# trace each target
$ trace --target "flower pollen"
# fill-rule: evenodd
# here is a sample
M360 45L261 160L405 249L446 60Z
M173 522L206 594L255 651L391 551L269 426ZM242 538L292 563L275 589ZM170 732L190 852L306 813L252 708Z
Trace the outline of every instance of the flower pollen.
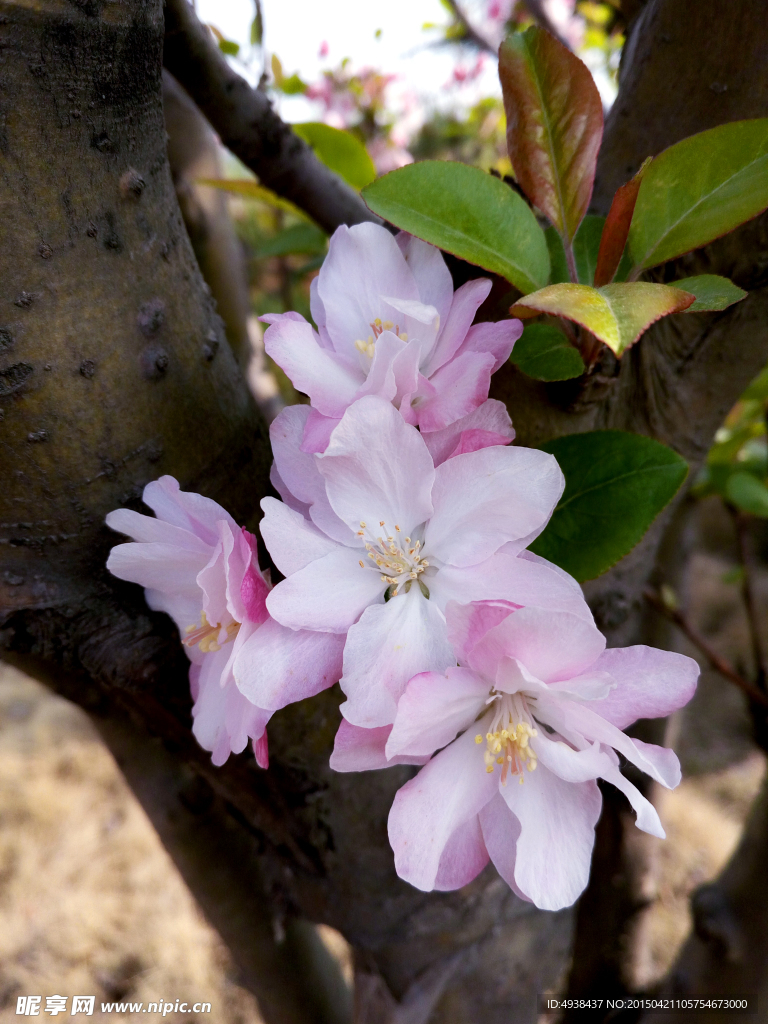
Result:
M358 351L372 359L375 352L375 342L384 331L393 331L404 342L408 342L408 336L406 332L400 333L399 325L395 325L392 321L377 318L369 325L373 333L368 336L366 340L356 340L354 344Z
M214 652L220 650L222 645L218 641L222 627L220 623L214 624L208 623L205 612L201 612L201 626L191 625L187 627L183 643L187 646L198 646L202 653ZM222 643L226 644L234 640L240 628L241 624L233 620L226 627L226 638Z
M537 766L537 756L530 746L530 739L539 734L533 726L525 699L520 693L511 695L497 692L492 695L488 702L498 702L490 727L485 736L487 747L484 756L487 773L492 773L497 765L501 766L501 777L502 785L506 785L508 774L518 775L520 784L524 782L523 768L533 772ZM479 733L475 737L475 743L479 745L483 742L483 735Z
M404 537L404 545L398 535L403 533L400 526L395 524L393 535L375 537L367 531L365 522L361 522L357 535L362 538L367 538L364 543L368 559L375 564L366 566L362 560L358 561L361 567L375 570L381 573L381 581L394 588L389 596L396 596L403 585L408 589L411 582L419 579L420 575L429 567L429 563L420 552L421 542L412 543L410 537ZM385 527L385 521L379 521L379 527Z

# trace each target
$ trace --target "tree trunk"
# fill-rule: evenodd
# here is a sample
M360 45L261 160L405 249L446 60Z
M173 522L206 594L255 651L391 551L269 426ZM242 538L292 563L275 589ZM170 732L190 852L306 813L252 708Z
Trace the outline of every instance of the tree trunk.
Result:
M271 769L262 773L245 754L217 770L191 737L186 660L169 620L146 611L140 590L109 578L103 566L114 537L101 525L109 509L138 502L143 484L165 472L225 505L237 520L253 527L270 460L266 435L198 271L179 214L166 161L160 78L163 23L158 0L79 0L66 8L47 0L33 8L0 0L0 191L7 230L0 239L0 399L4 448L0 585L6 653L92 712L180 869L274 1021L290 1020L291 998L265 936L263 915L250 926L225 893L268 893L270 917L300 914L339 927L357 950L359 1023L508 1024L533 1018L535 993L558 983L569 953L573 912L543 913L514 897L490 868L460 892L424 894L397 880L384 826L392 797L411 769L348 775L331 773L327 760L338 721L338 688L277 714L270 725ZM686 274L702 270L728 274L754 294L724 314L680 316L657 327L618 364L610 355L586 382L539 386L509 367L496 376L495 394L508 400L521 443L606 426L639 431L671 444L697 467L728 407L768 358L765 219L681 262ZM715 0L651 0L627 63L616 116L610 121L596 202L604 209L614 185L627 178L641 158L671 141L669 118L653 128L658 113L641 91L643 62L650 75L666 46L664 19L674 7L676 48L663 94L732 101L701 83L702 52L723 53L724 66L745 42L729 38ZM626 560L588 588L597 616L614 644L636 641L642 629L640 596L670 514L666 514ZM765 97L765 69L738 102L738 116L754 116ZM680 129L681 136L716 122L703 102ZM728 17L743 29L754 4L741 0L729 6ZM216 844L216 871L203 871L206 837ZM750 46L765 45L768 26L753 24ZM599 905L607 880L594 874L592 893ZM636 126L648 122L648 139L632 148ZM692 45L691 22L711 30ZM718 47L712 47L711 26L718 23Z

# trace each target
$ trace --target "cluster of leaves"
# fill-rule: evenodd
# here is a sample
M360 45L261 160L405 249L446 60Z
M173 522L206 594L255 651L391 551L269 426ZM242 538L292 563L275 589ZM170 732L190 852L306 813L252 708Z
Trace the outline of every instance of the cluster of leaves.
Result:
M768 439L766 427L768 412L768 366L752 383L739 400L716 435L715 442L709 452L706 463L693 488L693 494L698 497L716 494L737 511L768 520Z
M518 358L542 379L561 379L568 368L562 355L571 342L586 356L594 358L596 338L620 357L656 319L675 312L721 310L746 295L730 281L710 274L680 281L671 286L636 280L645 271L704 245L768 207L768 119L736 122L690 137L647 160L632 180L618 190L606 219L587 216L603 129L602 104L590 72L576 56L544 30L534 27L511 37L501 46L499 70L507 113L507 140L518 191L474 167L426 161L388 174L363 190L369 207L394 224L507 279L523 294L510 311L523 319L545 314L561 318L564 330L556 345L552 332L538 332L524 344ZM571 376L582 372L582 364L570 357ZM539 344L552 351L552 360L543 359ZM533 208L550 223L544 228Z
M602 105L590 72L577 57L545 31L535 27L509 38L501 47L499 69L507 115L507 140L516 186L461 163L427 161L392 172L363 189L369 208L395 225L506 279L522 294L509 312L526 319L546 313L560 321L528 325L512 357L527 374L547 381L578 376L603 343L619 358L655 320L672 313L722 310L746 295L730 281L713 275L685 278L672 286L637 280L643 272L706 244L768 207L768 120L736 122L690 137L644 163L633 179L617 191L607 218L587 216L603 129ZM558 459L567 481L564 497L533 548L582 580L598 575L629 551L680 487L688 468L676 453L651 439L623 432L596 432L553 440L547 447ZM730 487L744 485L744 475L734 477Z

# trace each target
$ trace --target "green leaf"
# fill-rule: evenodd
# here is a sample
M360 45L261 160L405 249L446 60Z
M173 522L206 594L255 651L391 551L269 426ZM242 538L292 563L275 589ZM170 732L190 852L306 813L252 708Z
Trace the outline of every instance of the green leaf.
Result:
M565 476L565 491L546 528L531 546L531 550L560 566L581 582L602 574L631 550L640 540L656 517L675 495L687 475L687 464L677 453L653 439L632 433L609 430L559 437L541 447L555 456Z
M585 367L580 354L568 340L562 332L552 325L535 323L528 325L514 347L510 359L523 373L534 379L546 381L555 381L569 379L580 376L584 373Z
M223 38L218 40L218 44L220 51L229 56L238 56L240 49L239 43Z
M741 399L748 399L764 401L768 398L768 367L767 365L752 382L743 394Z
M583 220L574 239L573 248L579 282L583 284L593 285L600 242L605 220L603 216L587 215Z
M525 193L568 241L573 239L591 199L597 155L603 132L602 103L590 71L582 61L548 32L534 26L524 33L510 35L499 50L499 72L507 120L507 139L510 158L517 178Z
M593 282L604 218L597 216L587 215L580 225L573 242L573 248L579 282L590 286ZM550 255L551 267L550 284L570 282L567 261L562 240L554 226L544 230Z
M768 207L768 118L728 123L687 138L667 149L654 159L644 173L629 233L629 246L636 272L655 266L706 244L759 214Z
M295 254L315 254L324 253L326 249L327 237L321 229L309 223L304 223L290 226L273 237L266 240L258 249L255 255L259 258L263 258Z
M726 487L726 498L734 505L741 510L760 518L768 518L768 489L763 482L751 473L744 471L736 471L729 476Z
M741 289L728 279L717 275L700 275L670 282L671 286L694 295L697 299L692 305L688 307L687 312L719 311L724 309L746 297L747 292Z
M509 311L513 314L530 315L530 309L564 317L580 324L608 346L617 356L621 356L651 324L663 316L686 309L693 301L692 295L667 285L639 282L608 285L598 289L586 285L569 283L553 285L520 299Z
M372 182L376 176L375 167L364 145L350 132L334 128L321 122L308 122L291 125L293 131L311 146L322 163L337 173L354 188L360 189Z
M212 187L248 198L258 200L290 213L307 222L313 223L306 213L287 200L279 196L264 186L250 179L206 179L196 179L196 184Z
M521 197L499 179L474 167L452 161L421 161L391 172L378 179L364 190L363 197L370 209L394 225L468 261L505 278L525 294L542 287L548 280L550 267L546 239L533 213Z
M566 255L562 240L556 229L551 225L545 229L545 236L549 253L551 269L549 280L550 284L566 283L570 281Z

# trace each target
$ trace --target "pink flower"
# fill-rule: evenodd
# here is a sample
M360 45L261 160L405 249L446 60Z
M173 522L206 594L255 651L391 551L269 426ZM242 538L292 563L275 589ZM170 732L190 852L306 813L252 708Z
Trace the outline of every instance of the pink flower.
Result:
M411 679L401 699L386 750L388 758L424 757L441 750L396 796L389 818L389 834L399 875L421 890L458 888L473 879L490 859L516 893L542 909L557 910L573 903L587 884L601 796L595 780L602 777L625 793L636 811L638 828L662 838L665 834L653 805L620 773L618 752L668 789L680 782L679 764L673 751L630 738L621 731L639 718L664 716L685 704L694 694L699 668L691 658L643 646L605 650L605 639L591 622L566 611L517 608L506 602L485 601L467 605L447 605L448 636L462 666L449 668L445 674L426 672Z
M191 661L190 682L193 699L193 732L201 746L212 753L213 764L222 765L231 753L241 753L250 736L259 765L268 766L266 726L273 712L293 700L316 693L335 682L341 671L341 639L317 633L294 633L271 620L265 604L270 587L259 568L254 536L239 527L220 505L200 495L181 491L175 479L167 475L145 486L143 500L156 513L156 519L124 508L109 513L106 525L133 538L133 542L113 547L106 566L115 576L144 586L148 606L174 618ZM252 687L257 684L263 701L258 705L250 699Z
M477 409L487 398L491 375L508 357L523 328L517 319L471 326L477 310L490 291L489 279L472 280L454 292L451 277L439 249L404 233L395 238L383 227L368 223L336 229L319 276L312 282L311 307L318 332L297 313L271 314L261 318L272 325L265 333L265 349L299 389L310 397L312 409L303 440L304 451L323 452L333 428L353 401L374 394L394 403L405 419L425 432L440 430Z
M523 549L543 529L561 493L564 479L554 458L540 451L496 446L455 456L436 468L423 437L384 399L368 396L351 405L334 431L326 453L312 456L298 448L306 408L287 408L273 423L271 431L276 470L274 478L287 502L264 498L261 534L275 563L285 577L266 598L270 614L286 627L346 634L341 685L348 698L341 711L351 724L372 729L393 723L398 698L411 676L426 670L442 671L457 662L446 632L444 612L447 602L492 598L569 610L592 620L577 583L560 570Z

